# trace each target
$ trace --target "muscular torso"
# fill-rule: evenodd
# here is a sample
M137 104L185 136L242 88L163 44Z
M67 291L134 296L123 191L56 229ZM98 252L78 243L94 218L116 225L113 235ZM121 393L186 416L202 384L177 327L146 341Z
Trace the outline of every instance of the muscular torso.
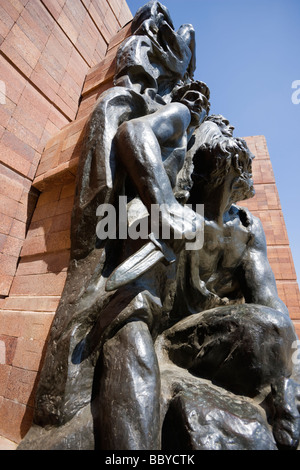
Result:
M209 221L206 221L204 235L204 247L198 252L198 257L199 267L198 265L200 279L204 282L208 290L222 297L227 294L232 293L232 289L236 287L235 276L235 271L239 266L247 248L247 245L251 237L250 227L243 224L238 211L232 211L229 218L220 230L211 225Z
M204 230L204 244L201 250L195 251L183 252L181 262L184 269L179 269L177 299L179 308L175 305L176 314L184 316L188 313L195 313L232 302L242 301L243 295L239 269L246 254L249 243L252 239L251 220L243 209L233 206L229 213L222 227L217 226L206 219Z

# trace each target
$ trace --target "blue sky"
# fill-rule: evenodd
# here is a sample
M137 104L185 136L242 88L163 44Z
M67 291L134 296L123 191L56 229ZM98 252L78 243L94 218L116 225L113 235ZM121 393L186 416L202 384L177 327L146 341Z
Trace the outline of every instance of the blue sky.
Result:
M161 2L169 9L175 28L185 23L192 23L196 31L197 43L197 66L195 78L204 81L209 86L211 93L211 112L221 114L228 118L235 127L235 136L245 137L255 135L262 135L266 137L289 238L298 279L300 282L300 219L299 215L300 173L300 105L292 102L292 94L300 102L300 0L166 0ZM141 0L126 0L133 15L146 1ZM292 89L292 83L299 80L297 89Z

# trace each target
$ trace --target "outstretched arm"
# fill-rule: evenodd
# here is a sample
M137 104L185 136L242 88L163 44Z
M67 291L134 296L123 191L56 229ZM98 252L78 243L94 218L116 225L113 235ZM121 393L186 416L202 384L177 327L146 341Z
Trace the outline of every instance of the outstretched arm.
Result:
M287 307L285 305L278 296L275 278L267 257L267 248L265 236L261 221L255 217L253 217L252 226L252 231L253 237L249 244L245 257L242 262L242 266L244 282L244 295L247 303L252 303L266 306L282 312L283 313L289 315Z

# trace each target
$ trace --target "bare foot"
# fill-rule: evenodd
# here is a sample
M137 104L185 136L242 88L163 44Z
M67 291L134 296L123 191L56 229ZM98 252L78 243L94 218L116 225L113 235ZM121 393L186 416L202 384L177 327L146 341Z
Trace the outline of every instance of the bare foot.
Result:
M279 449L297 449L300 438L300 385L291 379L281 378L276 384L272 386L272 392L275 410L275 415L273 425L273 434Z

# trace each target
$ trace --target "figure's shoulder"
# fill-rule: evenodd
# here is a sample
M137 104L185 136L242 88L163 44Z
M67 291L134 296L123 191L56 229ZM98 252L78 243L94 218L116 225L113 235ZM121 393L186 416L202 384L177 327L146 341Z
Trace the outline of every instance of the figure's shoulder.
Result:
M238 217L242 225L248 229L250 236L250 245L255 246L265 247L266 243L265 235L262 223L260 219L252 214L246 207L236 205L232 205L230 211L237 217Z
M230 209L229 211L230 217L234 218L238 218L243 226L247 228L251 227L252 226L254 217L248 209L244 207L239 206L235 204L233 204Z

